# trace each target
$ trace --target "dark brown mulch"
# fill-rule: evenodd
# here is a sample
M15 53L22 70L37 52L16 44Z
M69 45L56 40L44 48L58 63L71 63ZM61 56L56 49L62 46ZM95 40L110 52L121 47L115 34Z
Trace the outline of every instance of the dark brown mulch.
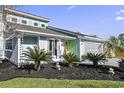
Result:
M108 73L108 67L103 66L99 66L97 69L95 68L91 65L81 65L77 66L75 65L71 68L66 65L68 64L61 64L62 68L62 69L63 70L59 71L55 68L55 64L44 64L42 70L38 72L34 70L31 70L31 71L30 75L26 69L19 69L14 65L8 62L3 62L5 63L0 64L0 81L5 80L11 79L17 77L25 77L36 78L40 78L57 79L65 79L82 80L86 79L87 81L87 79L92 80L123 80L120 78L124 73L124 71L121 71L117 68L115 68L115 73L117 73L113 76L109 74Z

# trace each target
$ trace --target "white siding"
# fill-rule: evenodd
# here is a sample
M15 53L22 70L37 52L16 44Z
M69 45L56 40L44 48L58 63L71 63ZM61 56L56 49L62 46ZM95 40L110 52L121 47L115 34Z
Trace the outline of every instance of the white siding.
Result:
M47 38L40 37L39 43L39 47L42 49L48 50L48 42Z
M81 41L80 50L81 48L81 55L85 54L89 52L94 53L103 53L103 43L98 42L86 41Z

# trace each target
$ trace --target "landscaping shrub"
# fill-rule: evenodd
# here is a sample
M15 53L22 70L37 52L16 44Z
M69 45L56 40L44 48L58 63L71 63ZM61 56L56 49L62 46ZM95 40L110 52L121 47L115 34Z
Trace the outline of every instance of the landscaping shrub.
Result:
M82 61L87 60L89 60L93 62L94 67L97 67L99 61L107 61L107 60L104 54L100 53L100 54L91 53L87 53L87 54L82 56Z
M68 53L64 55L63 54L64 59L65 59L69 66L70 67L74 66L73 65L73 62L80 62L80 58L76 55L73 53Z
M27 49L28 50L23 53L29 60L31 60L35 62L35 68L38 72L40 70L41 66L41 61L45 61L50 62L52 61L52 57L51 53L44 50L45 49L40 49L39 47L35 46L32 48L28 47Z

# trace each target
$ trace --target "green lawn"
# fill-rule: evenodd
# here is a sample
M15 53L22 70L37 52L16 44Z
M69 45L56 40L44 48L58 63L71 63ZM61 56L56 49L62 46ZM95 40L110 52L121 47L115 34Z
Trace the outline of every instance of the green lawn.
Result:
M91 88L106 88L111 87L109 88L123 87L124 89L124 82L122 81L110 81L104 80L106 81L102 80L61 80L51 79L35 78L16 78L11 80L5 81L0 82L0 87L3 88L88 88L86 87Z

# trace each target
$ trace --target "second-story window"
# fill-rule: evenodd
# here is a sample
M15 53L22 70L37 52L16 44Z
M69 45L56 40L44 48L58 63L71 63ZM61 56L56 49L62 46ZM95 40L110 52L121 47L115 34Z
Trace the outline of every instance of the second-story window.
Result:
M17 22L17 18L12 17L11 20L13 22Z
M23 24L27 24L27 20L21 20L22 25Z
M34 26L38 26L38 23L36 22L34 22Z
M41 24L41 27L45 27L45 24Z

